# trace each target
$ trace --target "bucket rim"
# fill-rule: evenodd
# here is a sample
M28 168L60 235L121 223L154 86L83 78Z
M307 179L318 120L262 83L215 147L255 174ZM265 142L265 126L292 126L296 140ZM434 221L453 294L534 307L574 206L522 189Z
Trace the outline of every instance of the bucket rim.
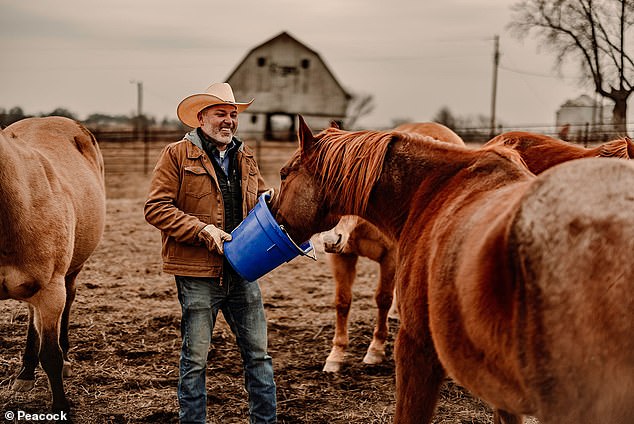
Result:
M314 247L310 239L301 244L296 243L290 236L284 227L279 224L274 218L268 206L267 199L268 201L271 197L270 193L266 192L259 195L258 204L261 204L265 211L264 213L257 216L263 216L267 220L267 224L274 229L275 233L282 236L281 238L293 248L301 255L306 256ZM305 250L300 246L306 245L307 243L308 245Z

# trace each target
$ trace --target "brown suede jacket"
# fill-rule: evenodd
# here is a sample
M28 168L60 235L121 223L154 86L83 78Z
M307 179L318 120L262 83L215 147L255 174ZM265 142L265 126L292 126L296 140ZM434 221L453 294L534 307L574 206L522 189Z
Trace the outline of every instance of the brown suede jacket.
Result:
M160 230L162 234L162 249L163 271L169 274L198 277L217 277L222 275L223 257L215 252L210 252L204 244L198 240L197 235L208 224L212 224L219 228L224 228L224 208L222 196L213 164L204 152L201 142L194 129L183 140L167 145L162 152L153 172L148 197L144 209L146 221ZM267 189L250 148L238 140L233 140L238 143L237 162L241 177L243 217L256 205L259 195Z

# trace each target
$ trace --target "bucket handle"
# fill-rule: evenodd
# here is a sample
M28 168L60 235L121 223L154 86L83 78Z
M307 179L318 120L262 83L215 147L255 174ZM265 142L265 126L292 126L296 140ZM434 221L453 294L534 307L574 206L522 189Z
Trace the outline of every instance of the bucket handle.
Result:
M301 247L297 245L293 239L290 236L286 230L283 225L279 225L280 228L288 238L301 254L303 256L305 256L314 260L315 261L317 261L316 252L314 247L308 251L311 252L312 250L312 256L311 254L304 251Z

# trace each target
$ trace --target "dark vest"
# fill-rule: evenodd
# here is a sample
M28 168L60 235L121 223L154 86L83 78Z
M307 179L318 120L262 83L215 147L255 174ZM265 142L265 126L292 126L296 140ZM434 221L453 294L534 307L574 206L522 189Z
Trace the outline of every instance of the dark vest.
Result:
M231 154L228 177L214 158L210 160L213 164L218 180L223 198L224 208L224 231L229 233L238 226L243 219L242 214L242 200L240 171L237 166L236 149ZM241 279L229 263L225 257L223 263L223 279L230 284L233 281L238 281Z
M211 141L207 140L199 127L198 132L202 141L203 147L214 168L220 188L223 200L224 208L224 231L230 233L240 224L243 219L242 210L241 176L236 157L238 148L234 148L229 152L229 161L228 174L227 176L214 157L214 151L216 148ZM241 279L225 258L223 259L223 280L230 283ZM234 139L238 144L240 142Z
M229 233L238 226L243 219L242 212L242 203L241 176L237 165L236 152L235 149L230 155L229 175L227 176L214 158L210 160L214 167L217 176L223 199L224 207L224 231Z

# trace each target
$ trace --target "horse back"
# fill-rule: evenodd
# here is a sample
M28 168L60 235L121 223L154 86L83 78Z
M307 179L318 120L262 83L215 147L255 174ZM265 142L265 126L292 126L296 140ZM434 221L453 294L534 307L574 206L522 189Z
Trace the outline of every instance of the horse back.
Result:
M20 231L16 226L27 227L30 220L41 223L50 235L52 245L68 239L72 257L68 272L72 272L81 267L100 241L105 223L105 194L103 158L94 136L78 122L62 117L25 118L3 129L6 144L3 150L3 161L11 162L15 175L0 182L7 186L13 186L12 193L23 200L20 204L32 206L11 213L18 213L21 224L16 224L14 231ZM46 236L43 231L39 237Z
M542 134L520 131L512 131L498 135L486 143L483 147L504 146L511 148L519 153L529 169L534 173L538 174L553 166L570 160L597 156L594 151Z
M634 421L634 283L634 264L630 256L634 246L634 169L629 162L613 159L589 159L559 165L541 175L523 199L509 234L516 260L517 282L520 293L517 332L521 345L519 361L526 372L524 384L536 395L537 417L550 417L548 422L589 422L622 423Z
M103 158L97 142L93 134L77 121L63 117L52 116L40 118L27 118L16 122L5 128L4 132L25 142L30 147L40 152L46 157L54 159L55 163L68 164L71 168L82 167L82 163L76 163L78 155L86 161L86 167L103 180L104 170Z
M421 122L419 123L404 123L394 128L394 131L398 131L417 135L430 137L437 140L457 145L463 145L465 144L459 135L449 128L441 124L434 122Z

